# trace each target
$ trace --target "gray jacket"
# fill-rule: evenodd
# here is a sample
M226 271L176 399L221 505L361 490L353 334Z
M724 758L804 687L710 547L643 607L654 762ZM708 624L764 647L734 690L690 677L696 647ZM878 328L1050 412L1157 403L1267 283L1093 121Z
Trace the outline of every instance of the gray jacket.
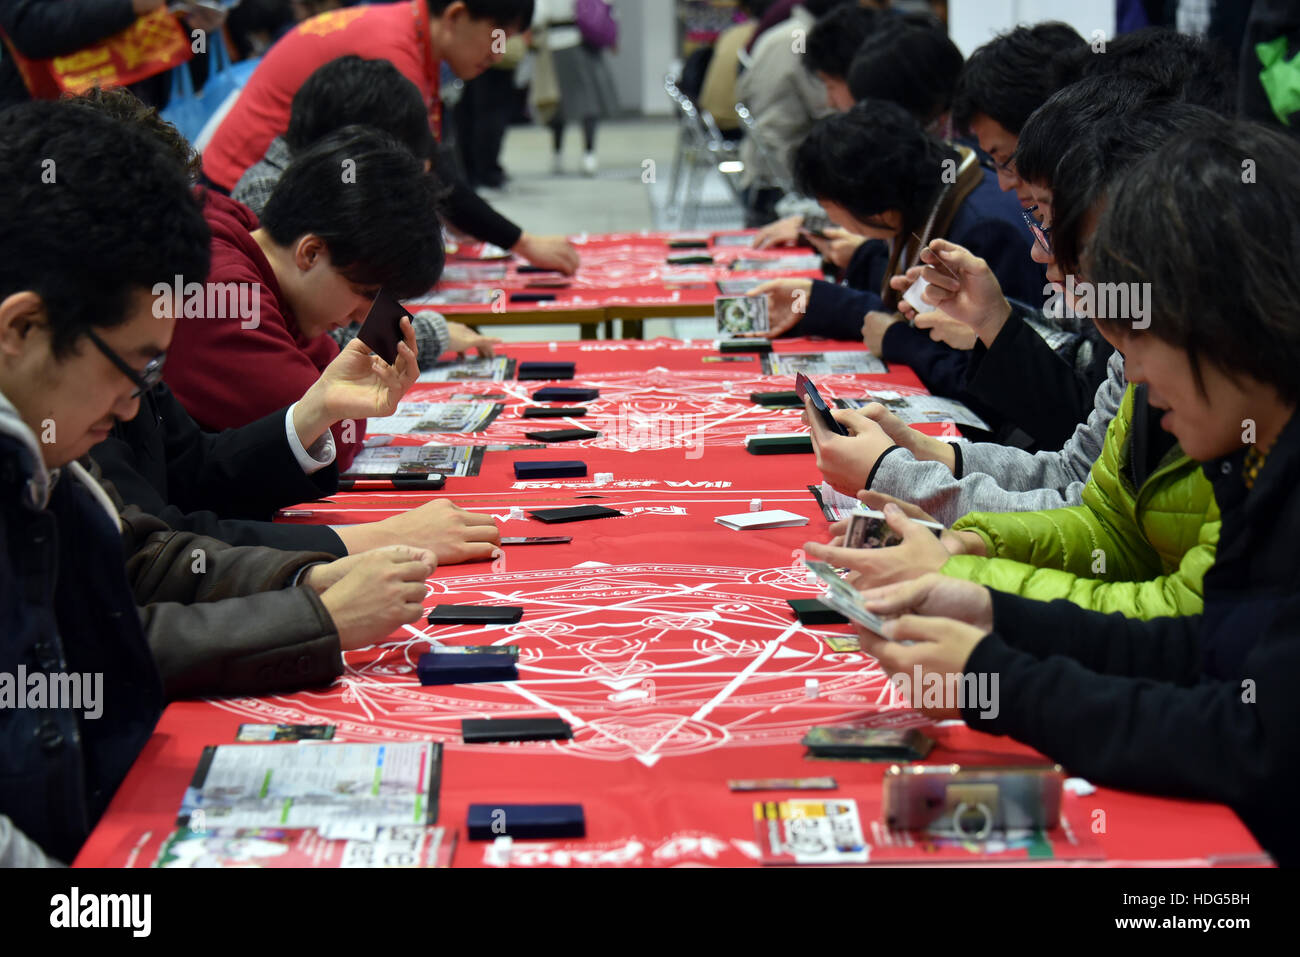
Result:
M808 134L816 121L832 113L824 84L806 68L802 46L816 19L802 6L796 6L789 19L771 28L755 44L750 65L737 81L736 94L753 115L762 152L748 135L741 143L741 158L746 166L740 181L744 187L788 186L791 178L790 162L793 151Z
M941 463L917 460L902 448L890 453L880 462L869 489L916 503L947 526L971 511L1020 512L1059 508L1078 504L1094 462L1099 458L1109 424L1118 411L1126 386L1123 357L1116 351L1108 364L1108 376L1096 393L1094 409L1060 451L1033 453L988 442L962 444L963 477L958 479Z

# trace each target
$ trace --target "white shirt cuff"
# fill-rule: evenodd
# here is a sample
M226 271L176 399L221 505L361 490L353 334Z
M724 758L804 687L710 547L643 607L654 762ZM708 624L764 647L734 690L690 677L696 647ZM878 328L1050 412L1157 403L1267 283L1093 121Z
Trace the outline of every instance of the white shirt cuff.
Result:
M287 411L285 420L288 443L296 460L306 475L312 475L333 463L336 457L336 451L331 429L327 429L313 444L310 449L304 448L294 426L293 414L297 403L293 403Z

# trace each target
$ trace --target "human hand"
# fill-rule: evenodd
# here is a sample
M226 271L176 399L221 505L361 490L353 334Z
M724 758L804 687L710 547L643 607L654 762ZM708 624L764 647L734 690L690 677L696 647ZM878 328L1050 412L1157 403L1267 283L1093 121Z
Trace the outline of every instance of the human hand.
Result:
M922 295L923 300L949 317L968 325L986 346L990 345L1011 315L1011 307L1003 295L996 276L986 262L963 247L938 238L920 253L923 265L914 266L903 275L891 278L890 287L903 293L919 276L931 283Z
M750 334L757 337L775 338L791 330L806 314L813 286L813 279L778 279L764 282L748 294L752 296L766 296L769 307L769 328L767 332Z
M812 542L805 543L805 552L809 557L851 570L845 581L861 589L912 579L931 571L938 571L952 555L931 530L906 517L898 506L891 503L884 508L886 523L903 539L899 545L876 548L848 548Z
M897 314L893 314L875 311L865 314L862 330L863 340L868 350L874 354L879 355L883 349L883 339L888 328L897 322L901 321L901 317Z
M754 237L753 248L758 249L766 249L775 246L788 246L797 243L805 217L801 215L795 215L771 223L759 230Z
M867 241L866 237L838 227L833 227L823 230L828 239L822 239L807 233L807 239L822 257L840 270L847 268L858 248Z
M923 617L909 614L885 621L882 637L856 625L861 650L875 658L898 688L907 689L910 706L935 720L961 719L960 700L951 700L945 694L940 704L935 705L932 694L922 694L923 690L935 687L950 689L960 685L948 676L964 674L971 655L988 631L957 620L941 617ZM968 708L976 702L965 701Z
M374 524L374 529L383 543L411 543L432 551L441 565L490 560L499 553L500 531L491 516L462 509L446 499L437 499Z
M973 349L979 338L974 329L962 321L947 316L944 312L936 310L915 316L914 324L916 328L928 331L931 339L937 342L942 342L957 350L966 351Z
M466 325L448 320L446 324L449 335L448 349L457 353L462 360L470 349L475 349L480 357L489 358L495 356L495 347L503 343L503 339L483 336L476 330Z
M436 557L426 550L398 546L378 549L331 563L343 567L343 574L320 593L321 600L329 614L343 650L354 650L385 638L402 625L415 621L422 615L427 581L437 567ZM338 573L328 565L312 568L310 586L314 587Z
M574 275L580 264L580 256L576 248L563 236L534 236L525 232L511 250L531 264L546 269L558 271L565 275Z
M976 627L987 633L993 629L993 610L991 594L988 588L969 581L934 573L930 573L911 580L903 581L867 590L862 595L864 605L871 611L883 618L895 618L905 615L951 618Z

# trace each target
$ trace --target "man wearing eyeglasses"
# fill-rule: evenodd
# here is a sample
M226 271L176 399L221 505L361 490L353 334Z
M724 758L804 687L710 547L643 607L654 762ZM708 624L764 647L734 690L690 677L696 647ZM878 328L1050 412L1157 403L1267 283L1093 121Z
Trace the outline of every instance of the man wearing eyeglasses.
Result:
M209 265L208 231L180 166L141 132L65 102L28 103L0 114L0 207L7 217L0 252L0 674L65 678L90 675L100 683L100 712L93 715L48 698L0 713L0 864L36 866L72 860L147 740L167 698L203 694L255 694L327 682L342 671L340 651L377 641L419 616L435 556L417 548L390 548L332 561L329 554L232 547L211 538L175 531L136 509L124 509L85 454L119 421L133 418L169 344L176 321L155 316L151 287L175 274L205 276Z

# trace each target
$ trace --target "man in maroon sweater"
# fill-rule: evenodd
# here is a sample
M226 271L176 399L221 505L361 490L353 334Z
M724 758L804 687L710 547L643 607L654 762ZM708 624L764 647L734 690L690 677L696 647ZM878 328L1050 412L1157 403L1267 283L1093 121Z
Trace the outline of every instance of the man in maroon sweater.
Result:
M245 425L301 399L340 351L329 330L363 319L379 287L402 299L420 296L438 280L444 259L436 203L436 184L416 158L386 134L364 127L347 127L303 152L277 185L260 224L249 209L217 193L207 193L204 215L212 231L212 267L206 286L187 291L173 305L178 320L165 379L181 403L200 426L213 431ZM366 420L344 420L332 426L339 468L345 471L362 446Z

